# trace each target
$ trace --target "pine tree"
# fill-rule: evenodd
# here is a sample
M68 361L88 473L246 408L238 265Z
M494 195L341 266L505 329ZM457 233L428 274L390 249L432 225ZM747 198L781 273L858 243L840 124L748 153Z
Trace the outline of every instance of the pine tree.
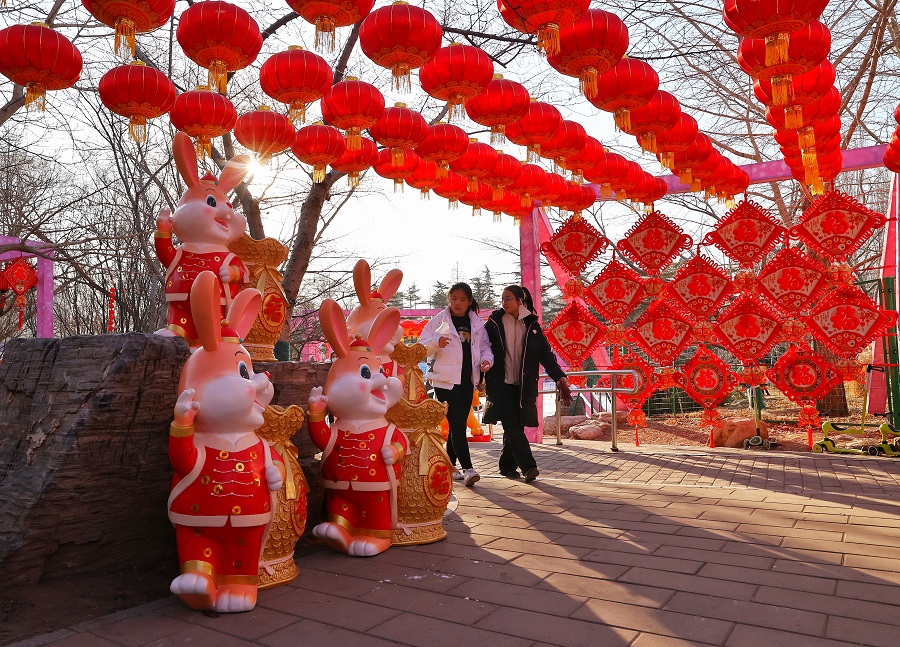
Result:
M478 299L479 306L484 309L488 309L492 310L499 307L499 300L489 268L485 264L482 280L483 287L482 298Z
M405 304L406 294L403 290L398 290L394 295L388 302L387 305L391 307L396 307L401 309L405 307L404 302Z
M416 308L421 300L421 296L415 282L412 282L406 291L405 295L405 299L408 308Z
M447 304L447 293L449 286L440 281L436 281L432 288L429 303L430 308L444 308Z

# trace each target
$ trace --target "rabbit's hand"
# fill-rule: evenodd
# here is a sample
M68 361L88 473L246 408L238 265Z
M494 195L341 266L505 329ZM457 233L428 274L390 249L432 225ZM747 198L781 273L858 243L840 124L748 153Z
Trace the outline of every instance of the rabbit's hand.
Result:
M391 444L382 448L381 453L385 464L389 466L399 462L400 458L400 450L395 445Z
M219 277L224 284L235 282L240 278L240 271L229 265L224 265L219 268Z
M324 415L327 406L328 400L327 396L323 396L323 387L315 387L311 390L308 402L309 415Z
M200 403L194 400L195 389L186 389L178 397L174 410L174 421L176 425L187 427L192 425L195 418L200 409Z
M267 481L269 491L275 491L280 490L284 483L284 475L282 469L275 465L266 466L265 474Z
M168 209L163 208L160 211L156 219L156 228L159 233L172 233L173 221L171 213Z

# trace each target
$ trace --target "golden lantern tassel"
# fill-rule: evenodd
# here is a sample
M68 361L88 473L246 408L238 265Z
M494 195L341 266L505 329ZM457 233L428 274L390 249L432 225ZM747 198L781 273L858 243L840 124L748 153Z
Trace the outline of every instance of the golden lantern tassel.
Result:
M114 49L117 54L124 57L135 58L136 52L135 22L127 18L119 17L115 24L115 28Z
M402 168L405 161L405 149L399 147L391 148L391 169L397 169Z
M420 200L429 200L430 202L430 190L427 188L423 188L421 189L420 190Z
M210 62L208 70L208 81L210 88L216 88L219 93L223 94L227 94L227 78L228 70L224 61L218 60L214 60Z
M30 83L26 85L25 104L28 111L45 111L46 107L46 90L44 85L39 83Z
M663 167L667 169L671 170L674 164L674 152L665 151L660 154L660 162Z
M493 222L501 222L502 220L502 212L500 211L494 211L493 214Z
M823 194L825 190L823 180L817 175L810 184L810 188L812 196L819 196Z
M804 123L803 120L803 113L802 106L796 105L792 105L785 108L785 126L787 129L796 130L802 127Z
M352 190L358 187L360 183L360 177L358 172L351 172L348 176L348 185Z
M449 106L448 115L448 122L453 123L454 121L458 121L464 118L465 114L464 104L465 98L461 95L453 95L448 102Z
M613 193L610 183L605 182L601 184L600 193L601 197L608 198L612 197Z
M474 193L478 191L480 186L478 178L469 175L467 182L467 191Z
M817 160L814 152L810 157L805 152L803 155L803 163L805 174L805 183L812 186L817 182L821 183L821 180Z
M347 129L346 136L347 150L355 151L361 149L361 134L359 126L352 126Z
M813 126L808 126L800 129L798 132L798 141L801 151L815 147L816 142L815 139L815 132Z
M502 186L492 186L492 200L496 201L501 199L503 195L503 190L504 190Z
M726 197L726 202L725 204L727 209L731 209L735 207L736 205L735 197L733 196L730 196Z
M620 189L615 191L615 195L617 202L621 202L628 199L627 193L627 189Z
M448 178L448 162L442 160L437 164L436 179L440 179L442 180Z
M788 61L789 37L789 33L778 33L765 38L765 62L766 66L771 66L784 63Z
M702 185L701 181L697 178L692 178L690 184L690 188L691 192L698 192L702 189Z
M455 198L453 198L448 200L448 209L450 210L454 210L454 211L458 209L458 200Z
M684 168L678 170L678 174L679 180L682 184L689 185L692 183L692 172L690 168Z
M325 50L327 41L327 47L329 52L335 52L335 23L331 16L324 15L316 18L315 27L315 40L314 45L317 50L321 51Z
M521 226L521 215L517 214L513 216L514 220L514 224L517 228Z
M132 140L139 144L147 141L147 120L145 116L135 115L130 118L129 127L129 134Z
M531 198L529 194L521 194L520 197L520 206L525 207L529 206L529 205Z
M583 169L577 169L572 172L572 182L579 184L584 184Z
M392 68L392 89L406 93L411 91L411 77L409 64L403 63L397 63Z
M802 151L802 160L804 168L806 171L815 170L815 175L819 175L817 160L817 155L815 147L813 146Z
M211 157L211 139L206 135L199 135L195 143L195 151L201 159L205 159L209 154Z
M538 48L541 53L552 56L558 53L560 49L559 30L559 25L553 23L549 23L539 29L538 36Z
M491 127L491 134L490 141L492 145L502 145L506 143L505 129L505 125L496 125Z
M400 192L405 193L404 186L405 188L404 182L402 178L394 178L394 193Z
M540 144L529 144L527 148L527 162L532 163L537 163L540 159Z
M789 75L778 75L771 78L772 94L772 98L774 105L779 106L787 105L793 98L793 90L792 77Z
M656 134L653 132L645 132L640 135L640 146L645 151L653 154L657 153L657 143Z
M615 124L618 130L626 132L630 131L631 129L630 110L626 108L620 108L614 112L614 118Z
M587 67L582 69L579 77L580 89L584 96L589 100L595 98L598 91L597 84L598 70L594 67Z
M312 178L314 183L320 183L324 181L326 173L326 169L324 164L314 164L314 170Z
M306 113L306 104L299 101L294 101L289 104L289 114L288 116L294 125L305 123Z
M577 211L572 214L572 220L576 222L582 220L582 211Z
M477 206L473 206L473 208L472 213L473 217L480 217L481 213L481 209L480 206L475 205Z

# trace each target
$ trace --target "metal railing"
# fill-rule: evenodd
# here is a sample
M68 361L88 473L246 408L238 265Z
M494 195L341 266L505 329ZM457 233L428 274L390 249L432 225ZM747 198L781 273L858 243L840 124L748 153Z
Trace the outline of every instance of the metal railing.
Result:
M574 395L584 393L608 393L610 398L611 450L618 451L617 442L617 395L633 395L637 393L638 385L638 374L633 370L629 369L616 370L573 371L565 373L567 377L572 376L599 377L600 381L595 387L575 388L570 388L570 393ZM561 438L561 416L559 396L559 391L558 387L551 390L539 390L538 395L556 394L556 445L562 445ZM620 376L632 376L634 387L627 389L619 387ZM604 376L609 376L609 386L601 385ZM550 377L542 373L539 377L539 382Z

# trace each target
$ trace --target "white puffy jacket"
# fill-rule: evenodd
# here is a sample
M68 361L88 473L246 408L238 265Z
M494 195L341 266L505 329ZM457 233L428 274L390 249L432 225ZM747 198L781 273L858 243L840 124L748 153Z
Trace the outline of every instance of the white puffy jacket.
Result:
M462 350L462 343L456 328L453 324L449 308L445 308L425 325L419 337L419 343L423 344L434 361L426 376L435 388L451 389L460 382L463 355ZM494 359L483 321L476 313L469 311L471 333L472 380L474 385L480 382L480 365L483 360L493 365ZM439 348L440 336L447 336L451 339L445 348ZM438 335L437 330L444 321L449 328L448 332Z

